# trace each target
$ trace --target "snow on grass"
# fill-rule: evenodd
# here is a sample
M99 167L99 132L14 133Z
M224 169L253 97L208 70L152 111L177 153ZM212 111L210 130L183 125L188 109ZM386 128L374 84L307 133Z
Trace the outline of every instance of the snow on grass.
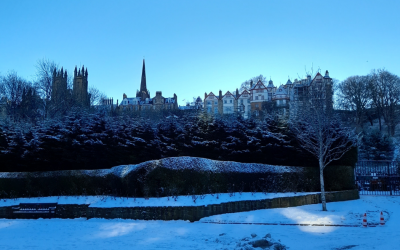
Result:
M379 211L386 211L389 216L385 226L362 228L360 222L358 227L304 226L266 225L242 224L212 224L202 221L191 223L187 221L158 221L89 219L48 219L28 220L20 219L14 220L0 219L0 249L72 249L77 250L98 249L116 249L120 250L131 249L259 249L252 246L253 241L264 240L275 243L279 242L291 250L315 249L324 250L340 250L349 249L354 250L399 249L400 232L398 228L400 224L400 196L361 196L361 200L327 203L328 212L321 212L321 204L310 205L293 208L283 208L259 210L255 211L221 215L217 218L225 221L229 220L278 223L283 220L294 222L302 222L327 221L336 222L342 220L347 223L359 223L358 216L351 215L369 213L368 222L379 216ZM346 216L344 221L340 216ZM214 216L207 219L215 219Z
M246 200L253 200L270 199L280 197L300 196L315 193L250 193L245 192L241 193L222 193L202 195L174 196L147 199L143 198L131 198L107 196L58 196L34 198L0 199L0 206L10 206L17 205L20 203L53 203L57 202L59 204L88 204L92 207L130 207L153 206L198 206L214 204L220 204L224 202L228 202Z

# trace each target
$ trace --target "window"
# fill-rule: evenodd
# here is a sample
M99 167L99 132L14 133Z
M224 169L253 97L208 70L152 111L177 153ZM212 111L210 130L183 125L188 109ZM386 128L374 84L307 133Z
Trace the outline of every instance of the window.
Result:
M213 103L216 105L219 103L216 101Z
M258 100L258 96L255 96L255 100Z
M241 98L240 103L243 104L243 99L242 100Z
M264 100L264 96L261 96L261 100Z
M223 113L227 114L232 113L232 107L224 107L224 112Z
M207 105L211 105L211 102L209 101L208 100Z
M247 99L247 103L250 103L250 99Z
M207 107L207 112L210 113L211 113L211 107Z
M230 100L230 103L234 102L232 101L234 100Z
M227 100L224 100L224 104L228 103L227 102Z
M216 107L215 106L214 111L215 114L218 113L218 108Z

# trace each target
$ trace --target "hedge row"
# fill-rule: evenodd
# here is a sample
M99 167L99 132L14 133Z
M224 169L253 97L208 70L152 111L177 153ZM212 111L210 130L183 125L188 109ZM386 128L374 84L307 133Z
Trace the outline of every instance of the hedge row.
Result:
M27 172L5 173L0 174L0 198L72 195L108 195L132 197L155 197L197 194L243 192L313 192L320 191L318 168L310 167L290 167L231 162L225 162L199 158L187 157L177 157L151 161L135 165L121 166L112 168L108 170L78 170L43 172ZM354 173L352 167L344 166L329 166L325 172L326 191L333 191L354 189Z

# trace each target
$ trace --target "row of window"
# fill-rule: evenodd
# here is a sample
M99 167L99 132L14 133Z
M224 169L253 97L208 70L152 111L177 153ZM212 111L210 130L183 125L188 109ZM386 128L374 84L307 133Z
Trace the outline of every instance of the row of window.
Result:
M211 101L207 101L207 105L211 105L212 103ZM243 104L243 99L240 99L240 104ZM214 101L214 105L218 105L218 102L216 101ZM228 103L227 100L224 100L224 104L227 104ZM250 99L247 99L247 103L250 103ZM233 103L233 100L229 100L229 103Z

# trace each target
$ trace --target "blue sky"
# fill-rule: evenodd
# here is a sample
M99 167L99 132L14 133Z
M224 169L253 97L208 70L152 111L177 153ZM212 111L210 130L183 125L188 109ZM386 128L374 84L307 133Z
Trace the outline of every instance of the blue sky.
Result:
M276 85L285 83L288 78L305 77L306 71L329 70L331 77L341 80L353 75L368 74L371 69L384 68L400 76L399 59L400 23L399 19L400 1L395 0L377 1L343 1L268 1L202 0L166 1L123 1L119 0L107 1L80 1L1 0L0 5L0 75L4 75L10 70L14 70L21 76L33 81L36 71L35 66L38 60L44 58L52 60L72 72L75 65L88 67L89 85L97 88L108 96L121 101L123 93L133 97L140 86L142 59L146 59L147 85L152 97L158 91L162 91L164 97L170 97L176 92L180 106L195 96L204 97L204 93L232 90L240 86L243 81L260 74L272 79Z

